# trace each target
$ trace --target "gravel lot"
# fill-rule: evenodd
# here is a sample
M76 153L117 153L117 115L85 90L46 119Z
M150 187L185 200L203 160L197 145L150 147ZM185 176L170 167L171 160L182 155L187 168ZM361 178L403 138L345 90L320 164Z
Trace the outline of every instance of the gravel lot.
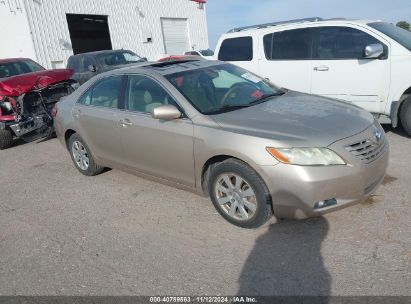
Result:
M68 154L56 139L28 144L18 144L10 149L0 152L0 295L7 295L234 295L411 295L411 158L411 140L400 131L387 131L391 146L390 165L384 183L373 197L361 204L319 218L302 221L271 222L256 230L245 230L231 225L219 216L208 199L115 170L110 170L96 177L85 177L76 171Z

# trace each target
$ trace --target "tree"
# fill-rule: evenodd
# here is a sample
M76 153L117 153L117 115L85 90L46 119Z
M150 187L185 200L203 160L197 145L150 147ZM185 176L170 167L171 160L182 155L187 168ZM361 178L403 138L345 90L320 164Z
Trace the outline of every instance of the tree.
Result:
M411 27L410 23L409 23L405 21L400 21L395 25L397 26L404 29L408 31L411 31Z

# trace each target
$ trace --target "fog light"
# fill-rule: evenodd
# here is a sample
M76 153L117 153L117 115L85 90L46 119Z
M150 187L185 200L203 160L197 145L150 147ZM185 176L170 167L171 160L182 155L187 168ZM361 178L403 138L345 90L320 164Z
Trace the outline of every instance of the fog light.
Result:
M334 205L338 204L337 203L337 200L334 198L331 199L323 200L316 203L314 207L314 209L318 209L328 207Z

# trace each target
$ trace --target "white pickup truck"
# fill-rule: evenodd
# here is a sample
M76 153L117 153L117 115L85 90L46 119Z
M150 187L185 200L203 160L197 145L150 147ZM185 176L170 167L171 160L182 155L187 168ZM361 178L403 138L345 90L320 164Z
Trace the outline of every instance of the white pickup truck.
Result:
M274 83L288 89L345 100L362 107L374 114L383 123L390 123L395 127L401 122L407 133L411 136L411 32L381 21L309 18L282 22L263 24L233 29L221 36L215 49L215 59L228 61L269 79Z

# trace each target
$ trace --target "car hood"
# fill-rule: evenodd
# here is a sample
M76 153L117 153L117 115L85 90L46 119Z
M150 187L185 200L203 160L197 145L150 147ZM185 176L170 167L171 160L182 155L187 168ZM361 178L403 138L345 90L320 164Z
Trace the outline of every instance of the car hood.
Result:
M46 70L35 72L28 73L1 79L0 82L0 97L8 96L11 97L16 97L35 89L42 89L47 87L50 85L70 79L74 72L73 70L69 69L57 69L53 70Z
M309 146L325 147L340 139L348 137L363 131L373 123L374 119L372 115L364 110L358 107L348 103L314 95L310 95L289 91L283 95L272 98L265 102L253 106L211 116L223 129L233 132L254 136L263 137L277 141L278 146L311 147Z

